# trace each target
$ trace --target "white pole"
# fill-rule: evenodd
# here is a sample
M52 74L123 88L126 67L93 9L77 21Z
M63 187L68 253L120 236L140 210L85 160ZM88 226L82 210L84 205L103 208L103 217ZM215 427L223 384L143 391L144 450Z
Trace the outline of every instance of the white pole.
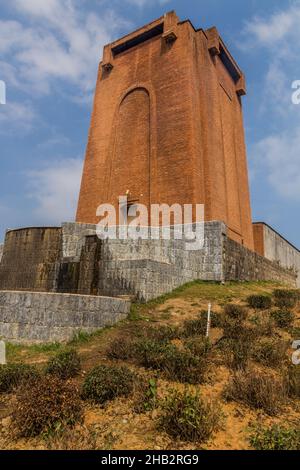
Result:
M5 365L6 363L6 346L4 341L0 341L0 365Z
M211 303L209 303L208 306L207 324L206 336L208 339L210 331L211 317Z

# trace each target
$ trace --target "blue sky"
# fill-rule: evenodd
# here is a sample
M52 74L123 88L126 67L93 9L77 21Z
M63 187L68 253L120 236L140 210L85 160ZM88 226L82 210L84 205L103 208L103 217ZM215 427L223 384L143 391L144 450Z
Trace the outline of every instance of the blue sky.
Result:
M298 46L300 37L300 1L276 0L174 0L9 0L0 0L0 79L7 83L7 104L0 107L0 241L6 228L35 225L56 225L74 218L79 188L82 163L84 157L98 63L101 58L103 45L158 17L168 10L175 9L181 19L189 18L195 26L205 28L216 25L233 55L246 74L248 93L244 100L244 115L248 150L253 218L267 222L300 247L300 219L298 212L300 201L300 105L291 104L292 82L300 79L300 51Z

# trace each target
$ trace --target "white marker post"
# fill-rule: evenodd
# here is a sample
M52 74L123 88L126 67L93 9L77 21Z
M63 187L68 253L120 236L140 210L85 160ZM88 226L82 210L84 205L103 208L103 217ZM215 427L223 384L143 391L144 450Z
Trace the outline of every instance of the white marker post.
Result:
M4 341L0 341L0 365L6 365L6 346Z
M206 335L207 339L209 337L211 321L211 302L210 304L209 302L208 307L207 324Z

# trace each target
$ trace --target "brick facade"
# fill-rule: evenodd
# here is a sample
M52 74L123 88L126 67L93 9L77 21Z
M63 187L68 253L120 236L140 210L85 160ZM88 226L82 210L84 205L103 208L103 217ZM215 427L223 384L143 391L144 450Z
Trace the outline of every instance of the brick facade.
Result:
M129 200L145 204L149 208L150 204L204 204L206 221L219 220L226 224L231 238L253 250L253 237L241 100L241 95L245 94L244 76L231 56L215 28L195 30L189 21L180 22L175 13L171 12L146 26L105 47L103 59L100 64L76 221L82 223L97 223L96 209L100 204L109 203L117 206L118 196L128 194Z

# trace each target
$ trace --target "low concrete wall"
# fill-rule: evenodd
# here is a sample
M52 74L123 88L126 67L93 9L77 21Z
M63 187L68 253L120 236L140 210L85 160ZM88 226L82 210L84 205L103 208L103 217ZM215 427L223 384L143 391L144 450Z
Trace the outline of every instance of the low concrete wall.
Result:
M126 300L117 298L66 294L0 291L0 338L10 341L23 343L67 341L73 338L74 334L81 331L90 333L106 326L110 326L121 320L126 318L130 310L130 302Z

